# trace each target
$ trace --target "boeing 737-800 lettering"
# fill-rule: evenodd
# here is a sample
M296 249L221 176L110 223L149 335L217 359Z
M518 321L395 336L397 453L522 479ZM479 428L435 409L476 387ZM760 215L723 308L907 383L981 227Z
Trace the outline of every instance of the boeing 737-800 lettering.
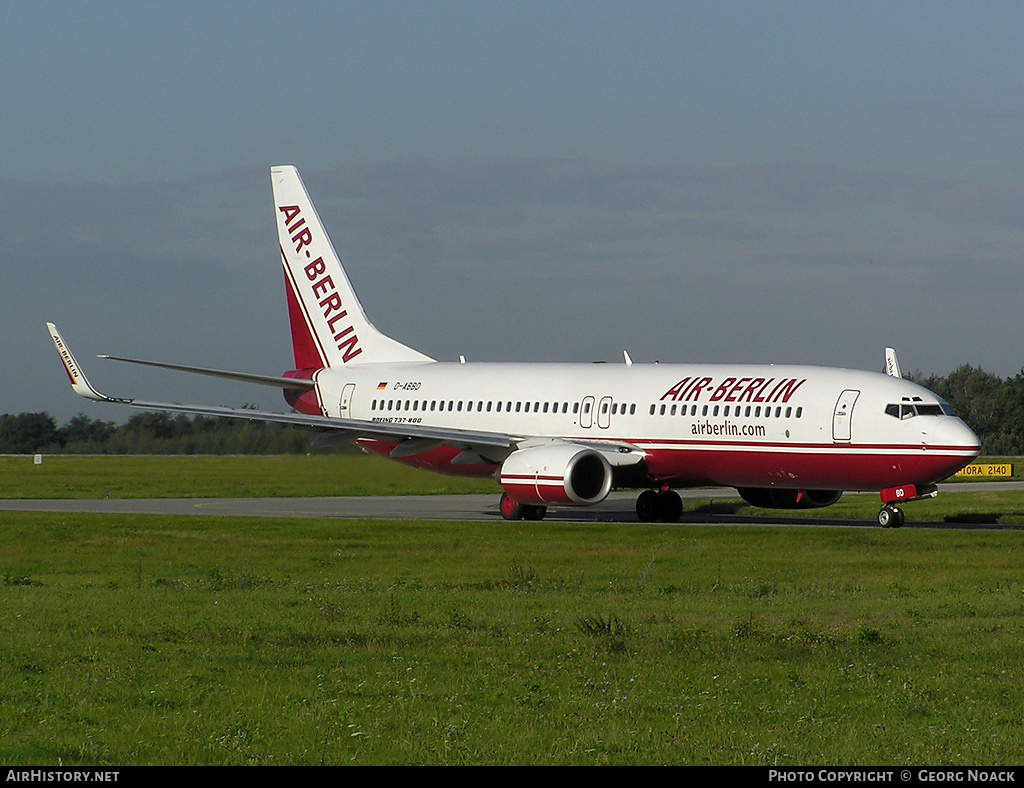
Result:
M276 218L295 365L279 377L107 356L118 360L278 387L295 412L278 413L107 397L92 387L53 324L47 324L74 391L87 398L145 409L290 423L338 433L370 452L432 472L495 478L503 489L499 511L508 519L544 517L547 505L587 506L601 502L613 487L640 488L636 509L641 521L676 521L683 505L674 488L705 485L734 487L752 505L768 507L816 507L832 505L844 491L878 491L883 504L878 519L883 526L900 526L904 515L896 504L936 494L936 484L978 456L979 440L939 397L900 376L894 353L887 348L887 374L820 367L669 364L594 364L438 362L382 333L368 320L294 166L271 169Z

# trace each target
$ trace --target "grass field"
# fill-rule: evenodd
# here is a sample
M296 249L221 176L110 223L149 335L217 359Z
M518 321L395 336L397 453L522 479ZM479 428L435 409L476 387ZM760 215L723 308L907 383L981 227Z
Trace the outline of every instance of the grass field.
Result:
M382 458L358 454L302 456L45 456L41 465L35 465L31 456L0 457L0 498L66 498L267 497L426 494L451 494L501 491L495 482L444 476L416 470Z
M1016 532L609 525L408 523L2 514L0 520L3 553L0 592L0 762L19 764L666 763L691 764L990 764L1017 762L1024 751L1023 535Z
M1020 531L852 528L731 526L525 523L486 524L0 513L0 761L8 765L257 764L836 764L976 765L1017 763L1024 751L1024 535ZM75 491L103 490L105 471L90 471L92 482L76 481L70 464L61 474ZM205 489L224 489L208 466L189 470ZM973 505L962 493L914 506L953 502L944 517ZM1003 501L979 505L985 516L1003 516ZM150 470L146 490L160 490L160 472ZM363 486L406 484L371 475ZM302 476L333 481L337 468ZM183 483L163 465L164 485Z

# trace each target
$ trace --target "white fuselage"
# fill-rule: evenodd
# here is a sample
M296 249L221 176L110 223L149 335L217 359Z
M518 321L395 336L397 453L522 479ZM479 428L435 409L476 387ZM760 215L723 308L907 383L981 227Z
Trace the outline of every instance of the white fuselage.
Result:
M751 365L428 363L370 365L320 371L314 379L321 414L381 423L419 425L592 443L627 444L644 451L647 480L676 486L702 484L799 489L879 490L897 484L931 484L946 477L978 455L978 438L933 394L911 382L878 373L820 367ZM477 475L490 474L505 455L482 450L483 465L449 465L455 452L424 452L405 460L411 464L444 472ZM382 455L390 452L396 443L386 440L362 442Z

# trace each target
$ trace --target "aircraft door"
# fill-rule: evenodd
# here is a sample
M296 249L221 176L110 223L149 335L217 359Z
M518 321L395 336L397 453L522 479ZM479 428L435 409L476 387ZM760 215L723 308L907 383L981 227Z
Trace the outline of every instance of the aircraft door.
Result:
M581 428L588 429L592 428L595 406L595 397L591 396L587 396L582 400L580 404L579 423Z
M850 442L852 438L852 415L855 404L860 394L859 390L845 390L839 397L836 404L833 420L833 442Z
M603 396L598 405L597 419L598 427L602 429L608 429L610 425L610 418L612 403L612 397L608 396Z
M339 406L339 418L352 418L351 411L351 402L355 387L355 383L346 383L342 390Z

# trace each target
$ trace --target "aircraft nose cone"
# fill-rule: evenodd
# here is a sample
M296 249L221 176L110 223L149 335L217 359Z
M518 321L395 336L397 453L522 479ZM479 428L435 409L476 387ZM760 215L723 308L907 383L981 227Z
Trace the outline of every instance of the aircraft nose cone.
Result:
M970 428L959 418L943 418L936 427L932 436L932 440L936 448L944 447L954 449L962 449L966 455L971 453L971 459L977 456L980 451L980 440Z

